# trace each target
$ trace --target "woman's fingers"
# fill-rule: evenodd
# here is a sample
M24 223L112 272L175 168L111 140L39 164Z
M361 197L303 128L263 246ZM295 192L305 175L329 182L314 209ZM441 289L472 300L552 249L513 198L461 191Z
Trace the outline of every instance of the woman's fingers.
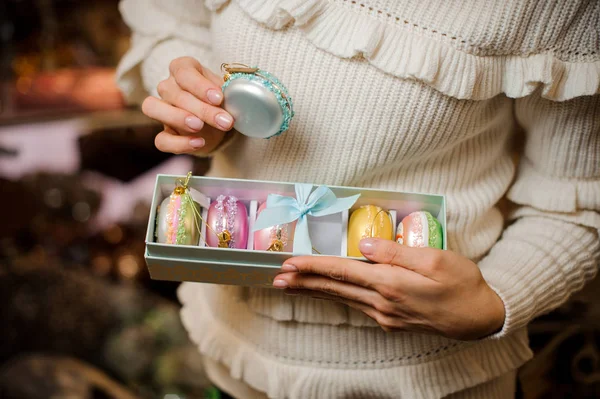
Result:
M223 100L223 96L220 83L216 84L213 80L215 75L211 73L208 77L202 74L202 67L198 68L191 67L190 65L181 65L181 61L176 60L172 63L171 70L171 77L180 88L192 94L197 98L212 105L219 106ZM160 93L162 89L159 83L158 91ZM206 70L205 73L210 71Z
M390 287L396 287L405 291L418 290L422 287L424 278L420 275L404 268L396 268L387 263L377 264L372 264L360 261L346 259L339 257L317 256L301 256L288 259L281 268L281 272L297 272L305 274L316 274L327 277L331 279L349 283L375 290L383 294L387 293L393 289Z
M178 70L185 69L189 68L198 70L199 72L213 83L219 88L223 82L222 77L214 73L209 69L205 67L196 59L192 57L181 57L172 61L169 68L172 76Z
M157 135L155 139L155 145L160 151L178 154L193 154L198 155L207 153L215 149L222 140L225 133L208 126L202 130L202 134L183 136L169 126L165 125L164 130Z
M204 126L204 123L194 115L184 110L172 106L159 99L152 97L147 97L142 105L142 109L144 113L151 118L157 120L165 125L165 130L159 133L155 138L155 145L160 151L179 154L195 152L201 149L205 146L206 142L203 137L195 136Z
M164 124L172 127L180 134L191 134L199 132L204 126L204 122L194 115L182 109L173 106L155 97L147 97L142 104L142 110L144 114Z
M318 291L323 293L340 297L375 307L382 303L387 302L378 292L364 287L313 274L291 273L284 273L275 277L274 287L279 288L287 288L307 290Z
M296 272L322 275L338 281L347 282L369 288L373 288L385 281L385 277L378 266L359 261L346 259L338 257L320 256L299 256L287 260L282 267L283 272Z
M415 248L402 245L390 240L372 238L362 239L359 245L360 250L366 258L374 262L382 264L389 264L395 266L399 266L434 280L440 269L440 265L444 264L443 258L445 255L445 251L431 248Z
M172 61L170 65L171 77L159 83L157 90L161 99L149 97L143 102L142 109L147 116L163 123L165 127L164 131L158 134L155 139L155 145L159 150L176 154L208 152L215 148L223 138L226 132L233 127L233 118L228 113L218 106L222 103L221 79L209 70L204 68L196 59L189 57L181 57ZM198 135L201 130L202 136Z
M206 141L203 137L195 136L182 136L177 134L167 127L166 129L158 134L155 139L155 146L161 151L176 154L185 154L199 151L206 145Z
M218 87L221 88L224 82L223 77L223 75L220 75L216 74L207 68L203 68L203 72L202 70L203 75L207 78Z
M187 91L181 89L172 79L167 79L164 84L161 82L162 87L159 93L164 101L178 108L183 109L188 111L206 123L214 127L223 131L227 131L231 129L233 125L233 118L225 111L221 107L214 106L200 100L194 95Z

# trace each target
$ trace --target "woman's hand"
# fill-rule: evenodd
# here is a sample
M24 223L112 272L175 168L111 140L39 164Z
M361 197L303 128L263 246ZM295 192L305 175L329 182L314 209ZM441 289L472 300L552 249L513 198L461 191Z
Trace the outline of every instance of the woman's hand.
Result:
M220 107L223 100L223 96L221 88L222 79L203 66L196 60L190 57L181 57L172 61L170 65L170 77L158 84L157 90L161 98L151 97L146 98L142 105L143 112L148 116L164 124L164 130L156 136L155 145L159 150L176 154L189 153L208 153L218 146L225 136L225 132L231 129L234 123L232 116Z
M503 302L484 280L477 265L468 259L453 252L427 248L413 248L382 239L363 239L360 244L361 252L374 264L336 257L307 256L291 258L282 267L282 273L277 276L273 284L277 288L285 288L287 293L337 301L362 311L377 322L386 331L406 331L439 334L452 339L469 340L485 337L501 329L504 323L505 314Z

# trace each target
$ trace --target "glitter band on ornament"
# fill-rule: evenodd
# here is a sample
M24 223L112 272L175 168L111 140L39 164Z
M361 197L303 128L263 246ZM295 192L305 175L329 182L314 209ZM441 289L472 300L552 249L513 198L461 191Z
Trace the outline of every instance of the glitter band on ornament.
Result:
M213 247L226 248L245 249L247 244L248 234L248 215L245 205L234 196L219 195L209 208L208 213L208 226L214 234L207 235L207 245Z

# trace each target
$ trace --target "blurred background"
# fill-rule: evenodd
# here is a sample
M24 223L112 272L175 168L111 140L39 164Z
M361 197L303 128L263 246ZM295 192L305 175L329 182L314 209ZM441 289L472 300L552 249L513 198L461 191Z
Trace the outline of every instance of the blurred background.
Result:
M0 0L0 199L0 398L158 398L171 399L217 397L204 375L198 353L179 322L175 283L150 280L144 262L144 238L154 180L157 173L206 173L210 161L159 153L152 143L161 127L144 117L139 110L126 107L114 81L115 67L129 45L129 32L119 16L117 0ZM560 309L534 322L530 329L531 344L537 356L520 370L520 398L600 398L600 284L597 280Z

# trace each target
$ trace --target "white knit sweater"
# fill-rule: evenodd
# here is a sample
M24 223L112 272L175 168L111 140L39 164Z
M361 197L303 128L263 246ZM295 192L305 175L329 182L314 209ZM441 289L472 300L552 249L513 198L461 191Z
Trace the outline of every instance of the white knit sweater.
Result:
M446 194L448 203L448 247L478 262L485 278L506 304L506 321L501 333L477 342L459 342L436 336L407 333L385 333L365 315L336 303L284 296L281 291L184 283L180 289L184 323L202 352L226 366L233 377L274 398L395 397L434 398L475 386L518 367L531 357L525 327L531 319L558 306L596 274L600 249L600 1L496 0L492 1L390 0L211 0L205 9L200 0L124 0L120 7L133 32L133 45L119 67L119 84L131 102L138 102L168 75L169 61L187 54L216 69L221 62L241 62L266 69L284 81L295 102L296 115L288 132L271 140L236 137L231 144L214 155L212 175L367 187ZM512 160L513 141L521 132L525 138L518 166ZM496 206L503 195L519 206L504 216Z

